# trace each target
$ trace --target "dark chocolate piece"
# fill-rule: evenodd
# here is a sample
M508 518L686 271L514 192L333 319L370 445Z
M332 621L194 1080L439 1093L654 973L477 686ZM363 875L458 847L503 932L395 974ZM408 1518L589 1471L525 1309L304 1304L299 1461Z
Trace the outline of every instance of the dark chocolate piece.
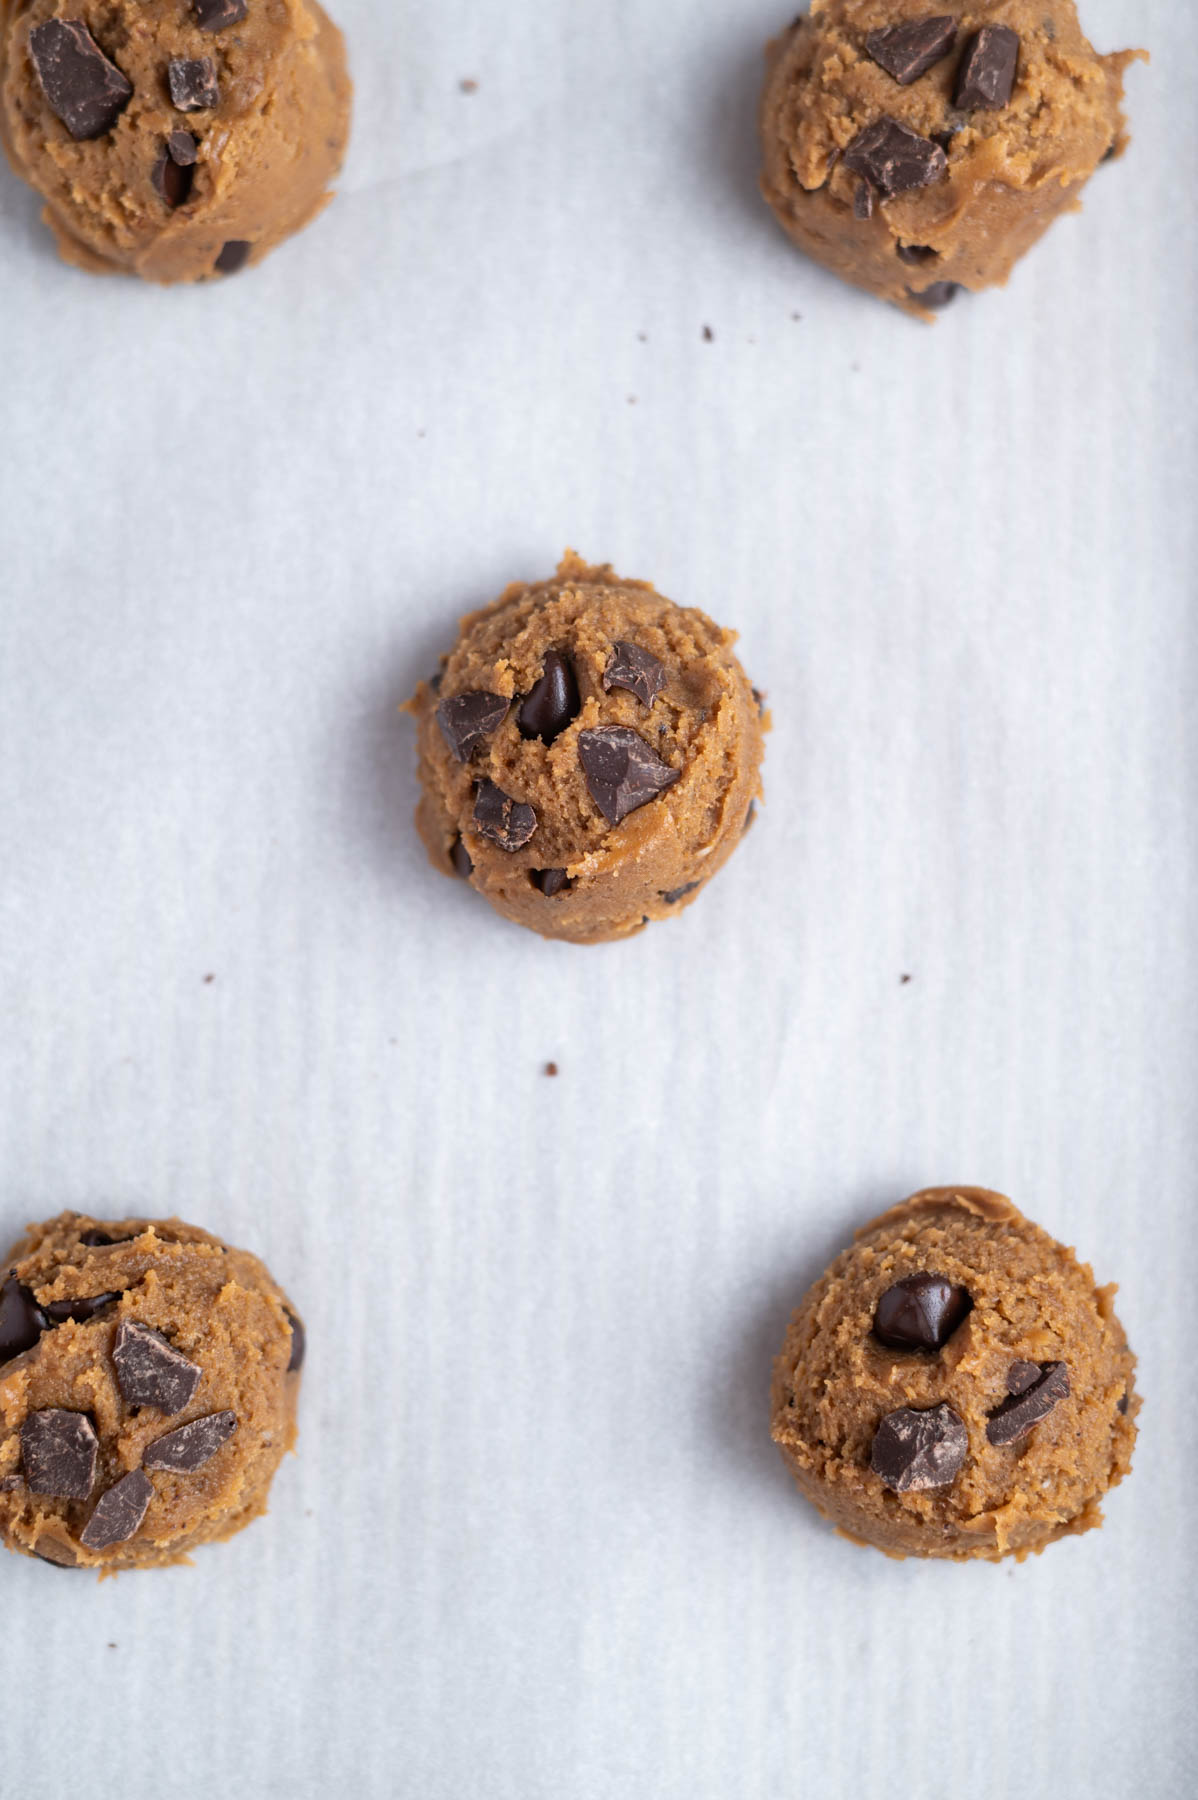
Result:
M930 185L944 174L947 164L946 154L941 147L893 118L883 117L859 133L845 152L845 165L869 179L884 198Z
M522 702L517 715L517 724L522 736L527 739L539 738L546 745L551 744L578 714L581 704L576 674L569 660L559 653L552 650L545 655L542 674Z
M923 264L938 259L939 253L931 246L899 244L896 248L899 259L908 264L915 265Z
M68 1499L86 1499L90 1494L95 1477L99 1446L97 1435L89 1417L81 1412L52 1408L30 1413L21 1428L22 1461L26 1486L34 1493Z
M876 1430L871 1453L871 1467L886 1487L897 1493L930 1490L950 1485L960 1471L968 1454L968 1432L963 1420L947 1402L926 1410L903 1408L884 1416Z
M85 1323L122 1297L118 1291L81 1298L61 1300L47 1303L43 1309L50 1325L55 1326L70 1322Z
M634 643L621 640L615 642L602 677L605 692L617 687L630 692L645 706L650 708L666 683L666 671L658 658Z
M166 141L168 153L175 164L183 168L191 168L196 164L198 156L198 141L192 133L181 128L169 134Z
M1026 1386L1011 1392L1008 1398L990 1415L987 1425L987 1439L993 1446L1004 1446L1015 1443L1040 1422L1071 1392L1067 1366L1062 1362L1050 1362L1039 1365L1036 1379ZM1015 1369L1022 1371L1023 1365L1016 1364Z
M853 210L855 218L863 221L871 218L874 210L874 203L873 190L869 183L863 179L859 181L854 195Z
M443 699L437 706L436 719L451 754L458 763L467 762L475 747L485 738L493 734L503 722L511 702L503 697L486 691L472 691Z
M450 858L456 873L463 879L469 879L473 872L473 861L460 835L455 840L450 851Z
M239 240L230 240L223 247L217 258L214 266L216 271L225 275L231 275L241 271L247 264L253 247L250 242Z
M958 69L954 100L955 107L964 110L977 109L1000 110L1008 105L1015 80L1020 44L1019 34L1006 25L983 26L968 42Z
M493 782L487 779L479 783L472 817L476 830L507 853L516 852L529 841L537 829L537 818L533 808L508 796Z
M960 284L949 281L942 281L931 284L927 288L919 290L909 288L908 292L912 298L927 307L934 309L942 309L950 304L960 290Z
M292 1339L290 1356L286 1372L294 1372L302 1368L306 1351L306 1334L302 1322L288 1310L286 1315L291 1327Z
M191 0L192 10L200 28L210 32L217 32L245 19L248 11L248 0Z
M130 1540L140 1527L154 1492L152 1481L140 1470L134 1470L123 1476L102 1495L80 1536L80 1542L89 1549L99 1550Z
M173 156L169 142L161 153L152 171L152 181L155 189L170 208L175 209L185 204L190 197L194 179L194 167L180 164Z
M37 1343L48 1322L43 1311L38 1305L31 1291L19 1281L14 1272L10 1274L0 1286L0 1365L30 1349Z
M948 54L956 41L957 21L950 15L935 15L868 32L865 39L867 54L902 86L910 85Z
M530 872L532 883L545 897L553 897L570 888L573 884L565 868L549 868Z
M140 1323L123 1321L118 1325L112 1356L121 1393L128 1406L150 1405L169 1415L179 1412L189 1404L201 1379L202 1370L179 1352L160 1333Z
M662 897L663 901L669 905L675 904L687 895L699 888L701 884L699 881L691 881L673 890L663 892Z
M237 1427L236 1414L231 1411L223 1411L194 1420L150 1444L145 1451L142 1464L145 1468L191 1473L205 1465L231 1436Z
M82 21L53 18L33 28L28 44L36 72L48 104L75 140L94 139L110 131L129 103L134 91L132 83L105 55Z
M873 1319L873 1335L890 1349L935 1351L941 1349L972 1309L973 1302L967 1290L934 1273L921 1271L899 1281L886 1290L878 1300Z
M653 800L680 779L680 772L666 764L635 731L619 726L597 728L581 732L579 736L579 757L591 797L610 824L617 825L633 811Z
M121 1242L132 1241L128 1239L116 1239L101 1230L92 1229L80 1235L79 1242L84 1247L106 1247Z
M1021 1395L1040 1378L1041 1370L1039 1363L1023 1360L1016 1360L1009 1368L1007 1379L1007 1390L1010 1395Z
M168 82L172 103L178 111L191 112L212 109L220 105L220 90L216 62L211 56L196 59L172 58L168 66Z

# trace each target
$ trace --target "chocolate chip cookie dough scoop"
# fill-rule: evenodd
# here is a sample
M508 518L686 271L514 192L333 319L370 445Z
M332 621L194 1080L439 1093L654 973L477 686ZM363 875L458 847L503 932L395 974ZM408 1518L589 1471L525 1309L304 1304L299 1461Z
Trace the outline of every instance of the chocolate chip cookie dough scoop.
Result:
M689 904L736 848L752 818L763 751L762 703L732 650L734 637L697 610L678 606L644 582L619 579L609 567L590 567L569 552L551 581L512 585L493 605L462 620L458 642L432 682L422 683L408 706L418 722L422 794L416 821L432 861L443 873L467 880L504 916L547 937L591 944L625 937Z
M181 1221L99 1220L67 1212L33 1229L0 1266L0 1534L8 1547L62 1566L115 1570L175 1563L201 1544L231 1536L265 1510L270 1482L285 1451L292 1446L304 1343L302 1324L259 1259Z
M1123 150L1127 138L1121 108L1124 69L1141 51L1099 56L1082 33L1073 0L974 0L974 4L936 7L925 0L818 0L771 47L760 117L764 151L763 193L782 226L801 249L843 278L926 319L963 287L977 289L1005 282L1013 266L1061 212L1078 208L1080 191L1099 163Z
M123 271L166 284L226 277L259 260L323 209L348 138L351 93L342 35L315 0L0 0L0 134L12 165L45 199L44 216L66 260L92 272Z
M1022 1558L1060 1537L1101 1525L1101 1497L1129 1471L1136 1434L1135 1361L1113 1308L1114 1287L1098 1288L1090 1269L995 1192L941 1187L921 1192L866 1226L808 1293L792 1320L773 1375L772 1433L802 1493L846 1535L893 1555L969 1559Z

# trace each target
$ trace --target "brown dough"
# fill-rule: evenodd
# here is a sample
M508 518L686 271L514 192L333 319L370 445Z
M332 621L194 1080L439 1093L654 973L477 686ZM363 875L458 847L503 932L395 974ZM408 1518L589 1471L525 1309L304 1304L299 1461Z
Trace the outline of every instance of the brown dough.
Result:
M13 166L46 200L44 215L64 259L92 272L124 271L164 284L205 280L260 260L324 208L348 139L351 93L342 35L315 0L249 0L246 18L217 31L202 30L187 0L0 0L0 136ZM105 55L133 84L134 94L109 132L77 141L50 107L28 50L31 29L55 18L82 21ZM213 59L219 84L219 104L199 111L174 107L167 75L171 61ZM169 172L187 198L173 207L161 190L168 135L182 132L196 139L194 166Z
M512 586L493 605L462 620L458 643L443 664L437 686L422 682L408 707L418 722L422 795L416 822L433 863L447 875L460 875L463 848L471 861L470 882L502 915L547 937L590 944L625 937L689 904L740 843L758 795L763 743L760 703L731 647L736 639L697 610L680 608L644 582L621 580L607 567L590 567L568 552L553 580ZM518 702L541 677L549 651L567 656L578 681L580 711L550 744L521 736L517 703L462 764L452 756L436 717L440 702L478 689ZM610 824L591 794L580 761L580 734L605 726L635 732L680 779L617 823ZM523 847L507 851L480 834L473 820L477 783L486 779L536 813L536 829ZM626 689L602 685L614 646L629 640L661 662L666 684L649 706ZM563 870L570 885L548 896L533 881L544 870Z
M772 1380L772 1433L801 1490L845 1535L891 1554L991 1560L1037 1552L1054 1539L1101 1525L1100 1499L1129 1470L1136 1433L1135 1362L1113 1308L1114 1287L1097 1288L1091 1269L1020 1214L1009 1199L986 1190L942 1188L921 1192L865 1227L806 1296L791 1322ZM946 1402L969 1432L964 1464L949 1485L908 1492L892 1492L870 1465L875 1435L883 1418L900 1409L930 1410ZM974 1306L939 1350L887 1349L872 1333L879 1299L900 1280L927 1271L966 1288ZM1069 1392L1016 1443L994 1444L987 1435L992 1414L1010 1398L1009 1380L1016 1364L1050 1365L1066 1365Z
M1081 32L1073 0L977 0L965 7L939 6L930 0L816 0L771 48L760 117L765 160L761 187L779 222L799 247L842 278L927 319L927 304L944 304L943 282L978 289L1005 282L1013 266L1061 212L1078 209L1080 189L1107 154L1121 154L1127 140L1121 106L1124 70L1142 51L1098 56ZM885 197L845 164L844 154L863 130L888 116L930 140L939 137L947 153L947 171L929 185ZM954 107L955 80L962 55L973 34L986 25L1011 28L1020 40L1015 84L1008 104L998 110ZM960 20L955 48L911 84L903 86L865 52L867 33L948 13Z
M42 1310L58 1302L115 1293L118 1297L85 1322L48 1323L33 1346L0 1365L0 1534L9 1547L66 1566L120 1569L178 1563L197 1545L231 1536L264 1511L274 1471L294 1440L303 1338L297 1315L260 1260L178 1220L102 1220L66 1213L32 1229L0 1265L0 1281L14 1276ZM102 1495L129 1472L138 1470L154 1443L190 1422L232 1411L236 1428L208 1460L191 1472L148 1471L153 1493L140 1527L130 1540L90 1551L80 1538ZM100 1445L94 1481L87 1499L65 1499L30 1491L25 1479L21 1429L31 1414L57 1408L89 1417ZM118 1386L112 1350L122 1321L148 1326L203 1372L192 1398L173 1416L152 1405L130 1406ZM97 1231L118 1242L88 1247L80 1238Z

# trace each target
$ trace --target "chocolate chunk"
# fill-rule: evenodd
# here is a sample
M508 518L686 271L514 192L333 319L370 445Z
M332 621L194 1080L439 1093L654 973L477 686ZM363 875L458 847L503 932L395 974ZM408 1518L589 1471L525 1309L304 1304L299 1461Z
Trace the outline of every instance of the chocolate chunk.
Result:
M893 118L883 117L857 135L845 153L846 165L869 179L885 198L907 191L924 187L939 179L947 168L947 156L941 147Z
M929 246L900 244L896 248L899 259L908 264L918 265L937 259L939 254L935 249Z
M215 270L221 274L230 275L241 271L247 264L253 247L250 242L239 240L230 240L223 247L216 260Z
M873 190L867 181L861 180L858 184L854 195L853 208L854 216L859 220L867 220L872 217L874 209Z
M170 133L166 141L168 152L173 162L180 167L189 168L196 164L198 155L198 140L191 132L180 129Z
M486 691L473 691L446 698L436 708L436 719L451 754L458 763L466 763L477 744L497 730L506 716L510 702L503 697Z
M623 727L599 727L579 734L579 757L591 797L610 824L619 824L628 814L649 802L680 779L680 772L664 762L635 731Z
M0 1365L30 1349L37 1343L48 1322L43 1311L37 1304L31 1291L20 1282L14 1272L10 1274L0 1287Z
M29 39L30 54L48 104L75 140L88 140L109 132L132 99L133 84L105 55L82 21L54 18L32 29Z
M699 881L691 881L673 890L662 892L662 898L665 904L671 905L675 904L687 895L699 888L701 884Z
M1129 1409L1130 1399L1129 1393L1125 1391L1117 1404L1117 1409L1122 1415L1126 1415Z
M177 110L189 112L213 109L220 104L220 90L216 62L211 56L196 59L172 58L168 66L168 82L172 103Z
M934 309L942 309L953 301L961 285L950 281L940 281L920 290L908 289L910 296L926 307Z
M141 1525L154 1491L152 1481L140 1470L134 1470L124 1476L103 1494L87 1523L80 1534L80 1542L89 1549L100 1550L132 1538Z
M1010 1395L1021 1395L1040 1378L1041 1373L1040 1364L1023 1360L1017 1360L1011 1364L1007 1378L1007 1390Z
M553 897L561 892L570 888L573 884L564 867L530 871L533 885L546 897Z
M545 654L542 674L522 702L517 715L518 728L525 739L539 738L546 745L551 744L578 714L581 704L577 679L571 663L562 655L552 651Z
M533 808L508 796L494 783L488 779L479 783L472 818L477 831L506 852L516 852L530 840L537 828L537 819Z
M961 110L974 109L1000 110L1009 103L1015 79L1020 43L1019 35L1009 27L997 25L982 27L968 42L958 69L954 105Z
M121 1242L132 1241L128 1239L115 1239L108 1234L98 1229L93 1229L81 1234L79 1241L80 1245L88 1247L106 1247Z
M99 1447L98 1439L90 1418L84 1413L53 1408L31 1413L21 1427L22 1460L26 1485L32 1492L61 1498L86 1499L90 1494L94 1480Z
M246 18L248 10L247 0L191 0L192 10L200 29L215 33Z
M968 1432L964 1422L952 1407L944 1403L927 1410L903 1408L884 1416L876 1430L871 1453L871 1468L887 1488L899 1493L936 1489L951 1484L963 1465L968 1451Z
M150 1405L169 1415L179 1412L190 1403L201 1378L202 1370L178 1352L160 1333L142 1324L123 1321L118 1327L112 1355L121 1394L128 1405Z
M159 1469L185 1473L194 1472L211 1459L238 1427L235 1412L223 1411L194 1420L150 1444L143 1457L143 1466L148 1469Z
M469 879L473 872L473 862L462 839L459 835L455 840L450 851L450 859L457 874L464 879Z
M940 1275L924 1271L902 1279L885 1291L877 1302L873 1324L873 1335L889 1349L939 1351L972 1309L972 1300L967 1290Z
M1047 1416L1061 1400L1070 1394L1070 1385L1067 1367L1062 1361L1038 1365L1036 1377L1029 1385L1011 1391L1010 1396L990 1415L987 1427L987 1439L993 1446L1005 1446L1016 1442ZM1016 1378L1020 1380L1022 1369L1027 1365L1015 1364L1012 1373L1020 1371Z
M616 641L605 668L602 680L605 691L618 688L631 692L645 707L650 707L666 683L666 672L659 659L636 644L624 640Z
M46 1304L44 1311L49 1324L55 1326L68 1322L85 1323L96 1316L107 1307L121 1298L121 1292L109 1292L89 1297L56 1301Z
M152 182L160 197L173 209L180 207L190 198L194 177L194 167L179 164L170 152L169 145L160 155L152 171Z
M936 15L872 31L865 36L867 54L902 86L910 85L949 53L956 41L957 19L948 15Z
M286 1315L291 1326L292 1336L291 1352L286 1372L294 1372L302 1368L306 1351L306 1335L302 1322L288 1310Z

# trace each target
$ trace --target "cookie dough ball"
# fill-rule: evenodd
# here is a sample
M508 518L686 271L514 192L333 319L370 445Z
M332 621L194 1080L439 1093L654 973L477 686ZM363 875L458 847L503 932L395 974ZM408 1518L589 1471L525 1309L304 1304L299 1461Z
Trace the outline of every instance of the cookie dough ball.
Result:
M102 1220L67 1212L33 1229L0 1265L0 1532L9 1547L63 1566L121 1569L176 1563L202 1543L229 1537L263 1512L274 1471L293 1440L304 1341L301 1321L260 1260L178 1220Z
M864 1228L807 1295L793 1317L773 1375L772 1433L801 1490L845 1535L894 1555L993 1560L1037 1552L1054 1539L1101 1525L1101 1497L1129 1471L1135 1436L1134 1360L1113 1309L1114 1287L1097 1288L1091 1269L1024 1217L1006 1197L985 1190L940 1188L919 1193Z
M342 35L315 0L0 0L0 134L14 169L46 199L44 215L64 259L92 272L125 271L159 283L190 282L234 274L307 224L324 207L347 144L351 95Z
M735 638L695 609L682 609L643 582L621 580L607 567L589 567L569 552L552 581L512 585L495 604L462 620L458 642L433 683L422 683L409 706L418 721L422 796L416 820L432 861L444 873L469 880L502 915L547 937L590 943L625 937L689 904L735 849L752 818L763 751L761 704L731 648Z
M1081 32L1073 0L989 0L938 9L926 0L817 0L771 48L761 114L764 154L763 193L783 227L799 247L841 277L926 319L961 287L977 289L1005 282L1013 266L1061 212L1078 208L1080 190L1100 162L1126 144L1121 104L1124 69L1140 52L1098 56Z

